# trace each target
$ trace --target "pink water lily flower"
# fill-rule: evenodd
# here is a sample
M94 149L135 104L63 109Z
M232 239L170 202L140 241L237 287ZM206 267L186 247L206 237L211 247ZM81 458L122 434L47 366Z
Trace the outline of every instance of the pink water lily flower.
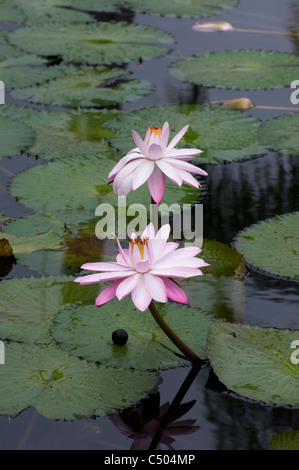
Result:
M135 190L147 182L149 191L156 204L160 204L163 198L165 190L165 176L175 183L180 186L184 183L193 187L199 188L200 184L190 173L207 176L207 172L187 162L193 160L195 155L201 154L203 150L187 148L179 149L175 148L176 145L184 135L190 126L186 124L168 145L169 133L169 125L166 121L162 128L156 126L147 129L144 141L135 130L132 130L132 137L137 147L132 150L118 162L109 175L109 183L113 182L114 191L120 196L126 196L131 190Z
M96 305L101 306L116 296L120 301L130 294L134 305L141 311L145 311L153 299L159 302L166 303L168 298L180 303L187 304L186 294L178 284L170 278L187 278L202 275L200 268L209 265L195 255L203 251L197 247L190 246L178 249L179 244L175 242L167 242L170 232L169 224L162 226L155 236L154 224L150 223L139 238L133 234L128 249L123 249L116 236L119 252L116 258L116 262L99 262L83 264L80 268L91 271L99 271L99 273L87 275L75 279L75 281L83 285L110 281L114 281L100 293L96 300Z

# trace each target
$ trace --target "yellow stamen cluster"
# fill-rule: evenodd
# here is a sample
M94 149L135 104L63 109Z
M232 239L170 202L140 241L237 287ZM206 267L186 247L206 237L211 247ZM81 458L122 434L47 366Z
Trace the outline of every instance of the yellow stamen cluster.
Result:
M138 237L131 239L130 243L132 247L132 251L134 248L134 246L137 246L139 249L141 256L142 260L143 259L144 253L144 246L147 246L148 248L148 238L146 237Z
M148 128L148 129L150 132L147 144L148 146L150 138L153 133L156 137L157 136L161 137L162 135L162 131L160 127L156 126L152 127Z

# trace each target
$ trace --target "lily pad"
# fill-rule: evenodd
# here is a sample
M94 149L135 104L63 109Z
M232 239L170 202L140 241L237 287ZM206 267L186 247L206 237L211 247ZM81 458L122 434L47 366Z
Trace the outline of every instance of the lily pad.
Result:
M22 54L21 53L17 48L16 48L10 44L9 44L7 39L9 34L5 31L1 30L0 33L0 60L6 59L9 57L14 57ZM0 10L1 8L1 1L0 3Z
M93 301L94 297L97 293L95 286L79 289L73 281L73 278L69 276L50 276L46 277L34 277L6 280L2 280L1 285L0 314L0 338L28 343L50 344L52 340L50 333L51 324L55 316L62 307L68 304L83 301Z
M0 4L1 16L0 21L6 23L21 23L24 19L24 15L22 11L18 6L18 5L14 3L10 0L0 0Z
M260 132L260 140L271 149L284 154L299 155L299 113L293 113L295 114L281 116L277 118L265 122L261 125Z
M260 143L258 132L260 125L259 121L247 115L234 111L217 107L202 105L170 105L166 106L157 106L141 109L120 115L113 121L107 123L107 127L117 130L117 135L110 139L110 143L125 153L132 149L134 145L131 135L131 130L135 129L143 137L148 127L155 126L162 126L165 121L169 122L172 137L187 124L191 125L178 146L199 148L205 152L196 157L196 162L218 163L220 162L241 160L257 154L262 154L267 151L267 147Z
M25 100L36 103L61 106L78 107L82 106L86 107L103 106L132 101L136 100L149 93L152 88L150 82L142 80L131 80L125 81L123 77L129 74L119 69L112 69L104 67L77 67L69 66L64 69L64 75L41 85L16 90L11 94L15 98ZM117 82L115 79L120 77L123 79Z
M185 59L180 60L174 63L171 68L171 73L178 79L204 86L222 88L250 90L248 89L266 89L282 87L289 87L294 78L294 70L299 67L299 58L290 54L270 51L250 50L234 50L236 51L213 52L208 54L198 55Z
M21 173L14 178L11 185L11 192L23 204L43 214L51 213L58 219L69 225L74 231L74 223L77 228L79 224L95 217L96 208L100 204L109 204L116 210L112 212L114 222L121 203L126 207L137 202L149 212L149 206L151 201L149 191L143 187L135 191L131 191L125 200L120 200L114 192L112 186L108 184L108 176L109 172L115 164L115 160L109 160L104 152L79 158L75 157L66 158L52 162L47 162ZM164 203L170 205L174 202L178 204L191 204L199 197L200 191L194 188L186 187L180 187L167 180ZM50 187L50 191L45 192L45 187ZM67 220L71 216L73 220Z
M246 229L237 236L235 243L235 248L244 255L246 262L253 268L268 274L284 278L291 278L297 280L299 279L299 212L276 217L272 219L261 222Z
M106 23L70 25L58 24L20 28L10 35L10 42L31 53L46 56L60 56L69 61L94 64L120 64L133 61L144 60L162 56L168 53L168 49L158 46L173 43L172 37L167 33L150 27L120 22L106 22Z
M202 0L163 0L163 2L158 0L152 0L149 2L145 0L124 0L123 2L125 6L132 9L132 10L150 14L157 14L163 16L192 17L202 17L210 15L222 14L224 9L235 7L238 3L237 0L208 0L210 1Z
M94 305L73 305L69 308L62 309L55 319L52 329L52 334L60 347L73 355L114 367L145 369L165 369L185 364L175 353L181 354L156 323L149 311L142 313L135 309L130 299L122 301L114 300L98 308ZM208 327L214 319L209 314L174 303L169 303L164 305L159 305L158 309L172 329L204 360L205 356L205 346ZM119 328L128 331L128 340L125 346L115 346L112 341L112 332Z
M299 450L299 430L294 430L290 431L283 431L273 436L270 442L269 446L269 450Z
M14 116L20 120L25 120L31 127L34 131L36 136L33 144L26 150L32 155L37 156L47 160L52 160L59 159L71 156L75 158L84 155L97 155L105 152L105 158L113 154L109 148L106 139L116 134L113 130L103 127L104 123L111 119L115 118L118 112L112 111L97 111L93 110L85 111L81 110L68 112L64 111L39 111L28 108L5 105L0 106L0 115Z
M288 330L266 329L222 322L214 322L209 329L207 351L213 369L218 378L228 389L243 397L261 402L282 405L299 405L299 366L291 363L291 343L298 338L298 332Z
M153 388L158 380L155 374L145 373L138 371L113 369L86 362L70 356L59 349L54 345L27 345L10 342L5 344L5 365L0 370L1 387L0 392L0 414L14 415L33 405L39 413L45 417L51 419L71 420L87 418L91 416L102 416L133 404L146 396Z
M22 151L25 151L34 141L35 135L33 130L26 123L0 116L1 142L0 155L0 159L13 156Z

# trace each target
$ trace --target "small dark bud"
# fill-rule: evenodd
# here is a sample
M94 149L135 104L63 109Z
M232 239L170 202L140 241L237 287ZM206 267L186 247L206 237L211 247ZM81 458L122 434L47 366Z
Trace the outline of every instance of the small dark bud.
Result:
M128 334L125 330L121 329L116 329L112 334L112 340L115 345L117 345L121 346L125 345L128 339Z

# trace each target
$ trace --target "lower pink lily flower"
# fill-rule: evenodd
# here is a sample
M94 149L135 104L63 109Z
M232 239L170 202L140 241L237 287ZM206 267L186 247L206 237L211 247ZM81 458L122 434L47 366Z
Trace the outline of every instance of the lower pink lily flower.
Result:
M184 183L190 186L197 188L201 187L200 183L189 173L193 173L206 176L207 172L187 162L193 160L195 155L201 154L203 150L187 148L179 149L174 147L184 135L190 126L186 125L168 144L169 134L169 125L166 121L162 128L156 126L149 128L143 140L135 130L132 130L132 136L137 148L132 150L118 162L109 175L109 183L113 182L113 189L120 196L126 196L131 190L135 190L147 182L149 191L156 204L160 204L163 198L165 190L165 176L175 183L180 186Z
M139 238L133 234L128 249L123 249L116 236L119 252L116 258L116 262L99 262L82 264L81 268L91 271L99 271L99 273L87 275L75 279L75 281L83 285L110 281L114 281L100 293L96 300L96 305L101 306L116 296L120 301L130 294L134 305L141 311L145 311L149 306L152 300L159 302L166 303L168 298L183 304L187 304L187 296L180 286L170 278L186 278L203 275L199 268L210 265L195 256L203 250L195 247L178 248L179 244L175 242L167 242L170 232L170 228L168 224L161 227L155 236L154 224L150 223Z

